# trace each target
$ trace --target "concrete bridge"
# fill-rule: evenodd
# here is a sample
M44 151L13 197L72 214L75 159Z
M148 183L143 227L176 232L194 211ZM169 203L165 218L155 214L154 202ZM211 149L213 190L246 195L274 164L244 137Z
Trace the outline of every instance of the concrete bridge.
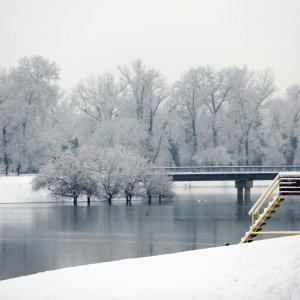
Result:
M166 167L167 174L171 177L173 181L235 181L235 186L237 189L237 197L238 201L250 201L250 190L253 186L253 181L258 180L273 180L279 172L300 172L300 166L196 166L194 167Z

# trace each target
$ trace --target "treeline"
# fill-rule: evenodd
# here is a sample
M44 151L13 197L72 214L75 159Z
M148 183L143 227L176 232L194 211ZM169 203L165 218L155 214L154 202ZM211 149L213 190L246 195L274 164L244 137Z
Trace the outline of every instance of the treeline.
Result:
M43 165L60 157L69 146L69 140L78 139L81 151L88 153L97 149L104 152L108 149L122 149L136 153L151 165L166 166L209 165L289 165L299 164L298 138L299 134L300 84L289 85L283 98L277 97L273 74L271 70L251 71L246 67L242 68L235 67L216 69L209 66L202 66L188 70L176 83L169 85L160 72L147 66L140 60L118 67L116 74L102 73L83 79L69 92L63 92L59 84L59 68L56 64L41 56L21 58L18 65L7 70L1 68L0 75L0 159L3 172L31 173L39 171Z

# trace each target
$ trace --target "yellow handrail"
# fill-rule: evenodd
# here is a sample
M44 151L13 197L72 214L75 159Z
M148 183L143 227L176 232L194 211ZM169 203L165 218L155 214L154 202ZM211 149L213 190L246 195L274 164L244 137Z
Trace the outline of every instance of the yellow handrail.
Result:
M260 203L256 209L255 208L254 214L258 214L260 209L263 205L267 199L268 199L275 189L279 184L279 180L278 179L275 183L268 191L265 195L264 199L262 199L261 203Z
M279 173L274 179L273 181L268 188L260 197L253 206L250 210L248 214L251 216L253 214L257 213L263 204L278 185L279 183Z

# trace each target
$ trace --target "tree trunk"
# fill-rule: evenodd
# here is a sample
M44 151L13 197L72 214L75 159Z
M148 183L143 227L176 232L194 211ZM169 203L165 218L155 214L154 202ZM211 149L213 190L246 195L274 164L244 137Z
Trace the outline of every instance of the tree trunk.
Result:
M249 164L249 143L248 136L246 136L245 143L245 165L248 166Z
M152 202L152 198L151 194L148 194L148 203L150 206Z
M168 138L169 145L168 149L172 157L174 163L176 167L180 167L181 165L179 152L178 145L176 142L174 142L172 138Z
M87 205L90 206L90 204L91 196L87 195Z
M197 143L198 145L196 130L196 121L194 118L192 121L192 134L193 138L192 157L197 153L197 146L198 148Z
M290 143L286 152L285 157L286 161L286 165L292 165L294 164L296 149L297 151L298 142L298 138L296 136L292 135L290 138Z
M26 129L27 123L25 120L22 124L23 132L22 130L23 135L24 137L26 133Z
M131 201L132 197L132 195L128 194L126 196L126 205L132 206L130 205L132 205Z
M9 168L9 160L6 152L4 154L4 159L3 159L5 166L5 175L8 176ZM7 150L3 150L5 151Z
M156 163L156 161L157 159L161 148L163 136L164 136L166 127L168 123L169 122L165 122L161 131L161 132L158 142L155 153L154 154L152 159L150 156L149 161L149 162Z
M149 130L150 137L151 136L153 136L153 114L154 113L150 112L149 127L148 131Z
M213 119L212 129L213 139L213 146L216 148L218 146L217 139L217 135L218 133L216 128L216 124L215 117Z
M20 175L21 165L20 161L17 165L17 169L16 169L18 177Z
M296 133L298 118L298 113L295 114L293 121L293 125L291 131L289 135L289 139L287 148L284 155L286 160L286 165L293 165L294 163L295 158L295 154L297 150L298 146L298 137Z
M159 195L159 204L161 204L162 196L163 195Z
M108 197L108 203L110 207L112 204L112 197L110 194Z
M3 161L5 165L5 175L8 176L9 168L9 158L7 152L7 146L8 142L7 137L6 126L2 129L3 141L3 148L4 156Z
M77 206L78 195L73 195L73 205L76 206Z

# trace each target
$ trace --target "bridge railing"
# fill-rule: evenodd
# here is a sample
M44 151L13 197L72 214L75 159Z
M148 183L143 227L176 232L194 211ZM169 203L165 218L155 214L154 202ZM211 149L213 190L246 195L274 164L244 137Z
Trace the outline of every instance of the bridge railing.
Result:
M172 174L183 173L240 173L268 173L291 172L300 172L300 166L188 166L186 167L165 167L164 170L168 173Z

